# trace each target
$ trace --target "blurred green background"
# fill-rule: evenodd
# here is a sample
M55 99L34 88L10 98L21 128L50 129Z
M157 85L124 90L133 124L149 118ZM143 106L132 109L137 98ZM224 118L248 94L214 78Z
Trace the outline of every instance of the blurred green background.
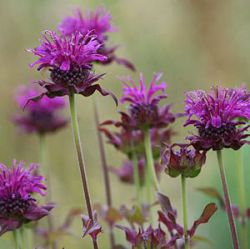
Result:
M70 15L75 8L79 7L83 10L102 5L107 6L113 17L113 23L120 31L109 36L113 44L120 44L118 55L123 56L134 62L139 72L143 72L149 81L152 73L160 71L164 72L164 78L168 83L168 102L173 103L173 107L176 112L183 111L184 91L200 88L207 89L212 85L238 86L244 83L249 85L250 79L250 2L246 0L110 0L103 1L29 0L0 0L0 101L0 162L10 165L13 159L35 162L39 160L39 142L37 137L18 133L10 120L12 115L19 110L13 100L16 87L20 84L25 84L42 77L37 71L27 66L35 59L25 49L37 46L41 31L48 29L55 29L63 16ZM51 168L52 188L53 200L58 204L53 213L57 224L61 224L67 212L73 207L81 207L82 194L74 148L70 127L47 138L47 160ZM77 98L78 103L80 126L91 192L94 201L105 202L104 188L93 116L93 98ZM218 169L215 154L210 151L206 164L199 177L188 181L189 223L199 216L205 204L211 200L195 190L199 187L220 186ZM231 248L229 230L225 213L218 211L209 224L200 227L197 233L210 239L213 244L199 244L196 248L209 249ZM120 97L121 93L121 84L116 76L131 74L134 78L139 77L117 64L105 67L98 67L97 71L107 73L102 84ZM238 203L236 174L237 166L237 153L229 150L224 152L230 190L233 202ZM91 248L90 238L81 239L81 219L75 221L72 230L75 236L62 238L58 244L66 249ZM178 208L181 219L180 190L180 179L171 179L164 174L161 182L164 193L171 197L173 204ZM115 206L131 202L133 188L122 184L112 175L112 190ZM118 117L116 108L111 99L102 97L96 94L102 120ZM108 145L106 149L109 164L119 167L123 157ZM244 148L247 192L250 192L249 148ZM188 128L182 128L182 119L172 127L179 133L173 140L180 141L187 134ZM9 235L5 235L0 238L0 249L12 248ZM108 248L107 234L101 234L100 239L100 248ZM121 244L124 240L123 232L115 231Z

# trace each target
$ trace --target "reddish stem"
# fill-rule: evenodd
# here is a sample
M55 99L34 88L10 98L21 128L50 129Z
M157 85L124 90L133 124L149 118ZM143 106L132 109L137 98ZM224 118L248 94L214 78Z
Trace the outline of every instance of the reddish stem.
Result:
M218 150L217 153L217 157L220 170L221 180L224 193L225 205L226 210L227 212L229 225L230 225L231 234L233 242L234 249L239 249L239 244L237 236L235 223L234 221L233 214L231 206L230 198L228 190L227 182L224 168L222 158L222 154L221 150Z
M99 123L100 123L99 119L99 115L97 105L95 101L94 100L94 104L95 120L96 125L98 140L99 148L101 160L102 169L104 178L105 189L106 197L106 201L109 208L113 207L112 206L112 197L110 185L109 171L108 168L107 163L104 146L103 139L101 134L99 130ZM115 246L115 240L114 236L113 227L114 226L110 225L110 240L111 248L113 249Z
M81 142L78 124L76 109L75 102L75 98L74 94L73 94L69 96L70 108L71 113L72 127L74 138L77 153L78 159L78 163L81 176L82 185L86 204L89 217L92 221L94 224L94 221L92 209L91 200L89 192L87 177L86 173L86 169L83 155ZM96 240L92 238L94 249L98 249L98 245Z

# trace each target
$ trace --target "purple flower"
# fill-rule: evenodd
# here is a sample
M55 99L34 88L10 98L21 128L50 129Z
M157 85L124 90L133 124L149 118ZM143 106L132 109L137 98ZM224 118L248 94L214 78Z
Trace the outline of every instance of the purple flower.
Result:
M89 10L84 16L78 8L74 14L74 16L70 17L66 17L61 23L58 28L61 33L66 36L69 36L76 32L79 32L84 35L91 31L95 35L97 39L101 44L100 49L99 47L98 52L106 57L106 60L101 61L99 60L95 61L104 64L109 64L114 61L120 64L125 66L130 69L135 71L135 68L133 64L127 60L123 58L118 58L115 53L117 46L110 47L107 45L108 37L107 33L115 31L115 28L112 26L111 21L112 18L109 12L103 8L98 8L94 11L90 12Z
M190 144L174 144L170 146L167 145L162 154L162 164L165 165L165 172L171 176L172 177L176 177L180 175L180 174L186 177L195 177L200 173L202 165L204 165L206 160L206 152L204 151L199 151L195 149L189 148L193 146Z
M54 206L50 204L43 206L38 206L37 201L33 195L38 194L44 197L46 188L42 182L44 179L42 176L38 175L36 171L37 165L31 164L28 169L24 169L24 162L17 163L14 160L12 168L8 168L4 165L0 163L0 235L6 232L16 230L24 224L32 221L36 221L49 214L49 212Z
M166 98L167 96L165 93L166 87L166 83L162 82L159 84L156 83L161 79L162 74L156 73L153 78L148 89L146 87L143 75L140 73L140 85L138 88L130 77L126 79L121 79L125 83L125 87L123 89L123 96L120 103L129 102L129 114L122 113L122 118L123 124L121 123L122 126L130 127L135 129L159 127L166 127L171 123L175 121L175 116L171 113L169 104L160 108L159 105L160 100ZM160 91L162 93L159 95L155 95ZM128 85L129 82L132 86Z
M194 125L198 130L198 135L194 135L187 137L195 147L200 150L207 150L211 149L216 150L220 150L224 148L232 148L236 150L240 148L244 144L248 142L245 139L250 135L244 133L249 127L246 122L250 119L250 93L245 87L233 89L218 87L213 87L209 93L201 90L192 91L186 93L186 102L185 111L188 117L185 125Z
M16 100L19 106L22 111L22 113L15 116L13 120L15 124L19 127L24 131L28 133L34 132L40 134L44 134L50 132L54 132L66 126L68 120L58 113L66 106L65 98L61 97L50 98L46 96L42 96L38 101L28 101L31 99L36 97L40 95L41 93L37 88L33 87L26 87L22 86L19 90L17 95Z
M115 174L117 175L121 182L132 184L134 183L134 166L133 162L129 160L125 160L120 168L111 167L111 171ZM138 160L138 164L140 183L142 185L144 185L145 181L145 158L143 157ZM162 168L160 164L156 162L154 166L155 166L155 170L158 178L159 176L160 178L160 173L162 172Z
M38 64L38 70L45 68L49 68L51 82L43 81L38 82L41 86L47 90L43 95L50 97L69 95L74 93L81 94L85 96L90 96L97 90L103 95L109 95L110 93L101 88L99 84L92 84L100 79L103 75L95 75L92 69L92 63L95 61L103 61L107 58L97 52L101 45L96 39L96 37L89 32L85 35L78 32L74 33L70 36L60 36L51 31L46 31L42 39L40 46L34 49L28 50L40 58L31 65L32 67Z

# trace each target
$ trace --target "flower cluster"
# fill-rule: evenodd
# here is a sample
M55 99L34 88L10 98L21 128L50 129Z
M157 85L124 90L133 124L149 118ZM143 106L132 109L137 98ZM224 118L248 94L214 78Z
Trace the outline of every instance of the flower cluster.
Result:
M49 211L53 208L53 204L48 204L44 206L38 206L37 201L33 194L37 193L44 197L46 188L42 181L45 179L41 176L36 174L37 165L31 164L28 169L24 169L24 163L22 162L18 163L14 160L12 168L8 168L4 165L0 163L0 235L6 232L15 230L23 225L32 221L36 221L49 214Z
M249 127L246 121L250 119L250 92L244 87L236 89L218 87L214 87L209 93L201 90L192 91L186 93L186 99L185 112L188 117L185 125L193 125L198 129L198 134L187 137L195 147L200 150L207 150L211 149L216 150L220 150L224 148L231 148L236 150L240 148L243 144L247 143L246 138L250 135L244 133Z
M65 108L66 104L64 97L57 97L52 99L46 96L42 96L38 101L34 102L29 100L36 97L40 95L41 93L37 88L31 87L28 88L24 86L20 88L16 97L16 100L20 108L20 109L24 110L23 113L19 114L14 117L14 123L24 131L28 133L34 132L41 135L49 132L53 132L59 130L57 129L63 128L67 124L68 120L58 113L61 109Z
M94 12L87 12L84 16L79 9L75 12L74 16L67 17L63 20L59 26L59 30L63 35L68 36L72 35L76 32L79 32L84 35L91 31L96 37L98 41L101 45L98 49L98 53L105 56L107 58L104 60L97 60L95 61L104 65L112 63L114 61L119 64L123 65L130 69L134 71L135 69L134 65L126 59L117 57L115 53L117 46L108 47L108 32L114 32L116 29L112 26L111 21L111 16L105 9L101 8L97 8Z
M158 86L157 82L161 79L162 74L156 73L153 78L148 89L146 87L144 78L142 74L140 74L140 85L138 88L135 83L131 77L121 79L125 85L123 89L123 95L121 99L121 103L128 102L129 104L129 114L122 113L122 121L119 125L133 129L159 128L167 127L171 123L175 121L175 116L170 109L170 105L166 105L162 107L159 107L159 102L163 99L168 97L165 93L166 87L167 87L165 82L161 82ZM155 96L158 91L162 92L162 94ZM129 82L132 86L128 85Z

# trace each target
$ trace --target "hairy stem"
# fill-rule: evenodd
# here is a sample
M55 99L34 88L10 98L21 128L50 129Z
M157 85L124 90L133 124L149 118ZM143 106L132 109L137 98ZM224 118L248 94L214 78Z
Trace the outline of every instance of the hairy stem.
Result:
M85 201L87 208L89 218L94 222L92 208L91 200L88 187L87 175L86 174L86 169L83 155L79 129L78 124L77 114L76 112L75 97L72 93L69 97L70 107L72 128L75 144L78 159L78 163L80 172L83 190L84 196L82 197L86 200ZM98 249L98 245L96 240L92 239L94 249Z
M183 218L184 233L185 239L185 249L189 249L189 245L188 230L188 221L187 208L186 191L186 180L185 176L182 175L181 178L181 182L182 198L182 202Z
M244 167L243 156L243 152L244 151L240 150L237 152L238 158L238 165L237 169L238 177L238 185L239 203L240 213L242 217L242 219L240 229L240 241L242 248L248 248L248 242L247 225L245 221L246 200L245 189L245 184Z
M236 229L234 221L233 214L231 207L230 197L229 195L226 177L224 167L222 158L222 154L221 150L218 150L217 152L217 156L220 172L222 185L224 194L225 204L226 211L228 216L228 220L230 227L231 233L234 249L239 249L239 245L237 236Z
M99 115L97 105L97 104L94 100L94 104L95 120L97 133L98 139L99 148L101 160L102 169L104 178L105 189L106 199L107 206L110 208L112 207L112 196L110 184L109 170L107 164L103 140L102 136L99 130L99 123L100 123L99 119ZM115 246L115 239L114 234L113 227L114 226L110 225L109 230L110 239L111 249L113 249Z

